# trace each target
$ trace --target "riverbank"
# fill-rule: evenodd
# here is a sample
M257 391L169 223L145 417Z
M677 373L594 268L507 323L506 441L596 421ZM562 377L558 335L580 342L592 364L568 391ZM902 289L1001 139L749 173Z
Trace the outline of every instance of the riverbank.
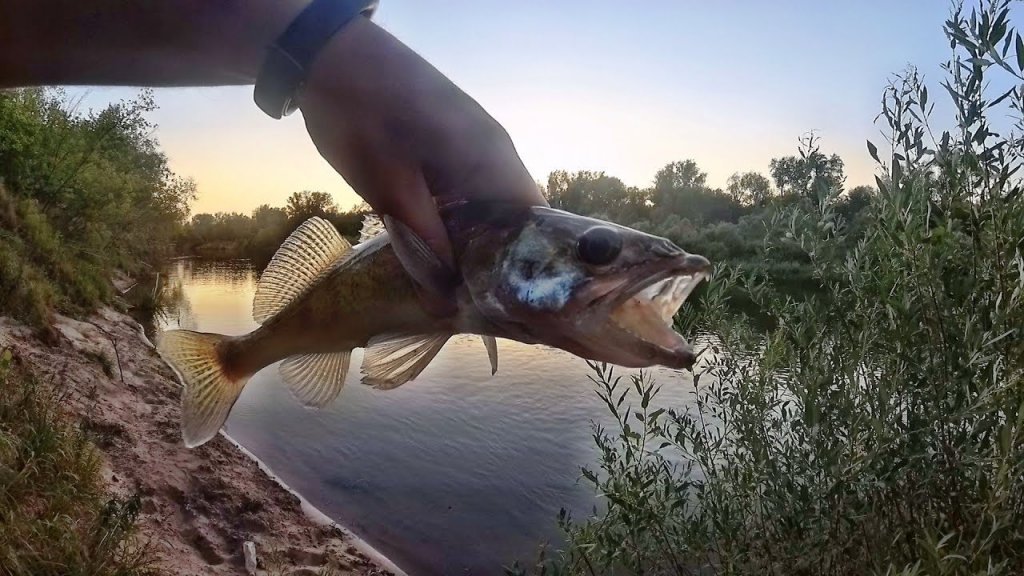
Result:
M103 473L111 493L124 496L138 495L141 499L140 530L142 539L149 542L162 570L179 575L221 575L245 574L243 542L254 541L262 574L318 574L323 567L333 567L334 573L358 575L401 574L400 570L352 533L329 521L285 486L245 450L223 435L196 449L185 449L178 432L180 388L173 374L156 353L137 322L123 314L106 307L83 321L57 315L54 327L58 341L50 346L40 341L30 327L0 316L0 349L10 349L16 361L42 381L59 382L70 410L95 437L104 459Z

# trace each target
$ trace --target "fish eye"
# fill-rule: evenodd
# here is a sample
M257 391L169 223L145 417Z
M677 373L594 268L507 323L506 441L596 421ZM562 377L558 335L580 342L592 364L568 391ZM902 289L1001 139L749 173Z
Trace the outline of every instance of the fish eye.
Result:
M622 238L616 230L606 226L595 226L584 232L577 242L577 253L580 259L589 264L598 266L608 264L617 258L622 249Z

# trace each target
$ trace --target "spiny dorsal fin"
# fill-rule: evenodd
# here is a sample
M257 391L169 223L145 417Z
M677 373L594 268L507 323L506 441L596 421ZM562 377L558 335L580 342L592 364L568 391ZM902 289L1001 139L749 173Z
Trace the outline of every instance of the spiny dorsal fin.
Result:
M487 350L491 368L491 373L492 377L496 373L498 365L498 353L496 339L494 336L481 336L484 344Z
M442 334L385 334L371 338L365 351L362 367L363 376L362 383L380 389L393 389L417 377L442 348L452 334Z
M359 242L361 243L371 239L385 232L386 230L383 222L378 214L372 212L368 212L363 217L362 226L360 232Z
M313 284L314 280L352 246L340 236L332 224L316 216L307 220L290 235L277 251L259 280L253 305L253 318L261 324L281 310Z
M336 398L344 385L350 362L350 350L340 352L311 354L289 357L279 366L279 372L290 389L304 406L319 408L324 407Z

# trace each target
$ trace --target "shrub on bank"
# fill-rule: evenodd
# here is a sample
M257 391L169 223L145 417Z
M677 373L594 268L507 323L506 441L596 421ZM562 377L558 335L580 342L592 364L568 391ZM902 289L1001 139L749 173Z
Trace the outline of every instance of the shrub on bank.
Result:
M516 566L509 573L578 574L1024 574L1024 339L1024 205L1019 171L1024 157L1024 90L1018 87L1024 80L1024 42L1011 25L1008 0L988 0L968 15L956 7L945 31L955 49L944 84L956 114L952 132L930 135L931 95L915 70L897 76L884 94L882 118L891 153L867 146L880 165L879 192L857 224L855 243L835 188L820 186L813 202L799 203L775 217L765 241L769 247L801 250L822 290L798 301L755 277L724 269L705 291L699 317L684 309L685 330L697 326L710 330L703 359L689 378L661 384L693 386L693 404L669 408L657 406L657 385L644 376L622 381L598 365L599 392L618 423L613 429L594 429L600 460L583 474L605 505L590 518L560 518L569 540L564 549L526 569ZM723 304L737 282L776 320L767 331L753 330L743 315Z

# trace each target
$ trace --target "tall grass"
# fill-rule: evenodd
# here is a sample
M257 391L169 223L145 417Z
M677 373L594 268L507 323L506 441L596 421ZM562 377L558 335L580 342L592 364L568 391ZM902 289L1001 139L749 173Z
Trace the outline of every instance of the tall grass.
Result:
M10 353L3 350L0 354L0 576L86 575L93 576L128 576L156 574L148 548L135 538L135 522L140 508L137 499L110 498L105 492L100 471L100 458L87 433L64 415L60 391L35 380L13 366Z
M1024 42L1012 27L1008 0L991 0L966 13L957 5L944 29L954 50L940 94L952 98L955 129L940 134L931 130L932 94L914 70L896 76L884 94L882 115L889 152L869 143L869 153L879 161L878 194L852 247L834 190L822 186L815 197L778 215L765 241L768 248L803 251L824 291L797 302L741 270L722 270L704 295L700 318L686 317L687 331L697 324L714 332L692 378L662 384L693 386L695 403L669 410L654 409L657 385L643 376L623 381L599 366L595 377L618 427L594 432L601 459L582 476L604 500L603 510L588 519L560 518L569 540L563 551L510 573L575 574L1024 574L1024 254L1024 208L1021 179ZM740 283L775 320L769 332L758 332L724 305L729 289Z

